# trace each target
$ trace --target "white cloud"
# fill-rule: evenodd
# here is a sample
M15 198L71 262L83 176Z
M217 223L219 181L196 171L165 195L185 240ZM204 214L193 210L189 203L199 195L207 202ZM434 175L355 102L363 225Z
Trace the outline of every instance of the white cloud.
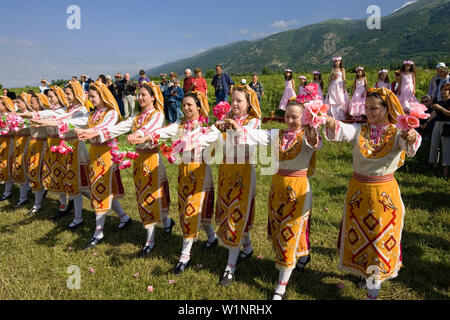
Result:
M249 33L249 30L245 29L241 29L240 32L240 33L245 35Z
M412 1L409 1L404 4L399 8L394 10L393 13L398 11L418 1L416 0Z
M267 37L275 33L271 32L273 33L264 33L252 32L250 35L251 38L253 39L257 39Z
M0 44L10 45L19 46L31 46L34 44L30 41L25 39L9 39L11 38L0 37Z
M272 24L269 25L270 27L278 29L284 29L297 24L299 23L299 21L295 19L289 21L281 20L277 21Z
M343 18L342 19L342 20L349 21L351 20L351 18L345 17Z

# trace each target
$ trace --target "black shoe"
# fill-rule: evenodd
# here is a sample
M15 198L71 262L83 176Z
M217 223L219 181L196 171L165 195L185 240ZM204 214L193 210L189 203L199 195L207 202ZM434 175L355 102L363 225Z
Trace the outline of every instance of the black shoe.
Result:
M63 210L59 210L55 215L51 217L51 220L54 222L59 219L70 214L70 211L66 209L67 210L61 211Z
M125 222L120 222L119 227L118 225L118 230L122 230L126 227L132 223L132 219L130 218Z
M103 241L103 238L99 239L93 237L85 248L85 250L86 250L90 249L94 247L98 244Z
M167 236L168 235L172 235L172 230L175 225L175 221L174 220L170 218L171 222L170 220L170 226L164 229Z
M189 261L186 263L178 262L178 263L175 268L174 270L174 274L178 275L184 272L187 267L189 263Z
M48 192L47 190L44 190L44 192L42 200L43 201L46 199Z
M144 257L150 254L151 252L154 248L155 247L151 248L150 246L147 245L143 247L139 253L139 257Z
M249 253L248 254L242 251L240 253L238 257L237 264L249 258L253 255L253 250Z
M27 199L23 201L19 201L15 206L16 209L23 207L28 203L28 199Z
M217 246L218 244L218 240L217 238L212 242L207 241L204 246L203 248L206 249L210 249Z
M76 224L73 220L67 228L67 230L75 230L79 228L83 223L83 220L80 221L82 222L77 223Z
M302 262L298 261L295 268L297 271L302 272L304 271L306 265L311 261L311 257L308 255L305 262Z
M33 208L26 214L29 216L31 216L41 211L41 208L39 208L39 209L33 206Z
M3 195L2 196L0 199L0 201L4 201L10 198L11 198L12 194L11 194L7 196Z
M68 205L64 211L64 212L68 212L66 213L68 214L74 211L74 202L73 200L69 200L69 201Z
M227 270L223 275L219 283L221 285L225 287L226 287L232 284L234 280L234 274Z

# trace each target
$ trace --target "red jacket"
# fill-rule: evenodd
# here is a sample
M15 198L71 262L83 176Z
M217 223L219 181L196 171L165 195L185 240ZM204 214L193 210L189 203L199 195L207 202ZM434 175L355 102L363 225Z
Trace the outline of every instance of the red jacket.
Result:
M202 77L200 78L192 77L191 84L192 84L191 91L198 91L204 93L206 96L207 90L207 85L206 80Z

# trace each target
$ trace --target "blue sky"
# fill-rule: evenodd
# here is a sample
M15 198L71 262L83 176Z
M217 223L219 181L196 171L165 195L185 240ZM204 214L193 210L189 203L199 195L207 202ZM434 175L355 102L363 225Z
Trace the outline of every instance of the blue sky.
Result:
M301 0L217 1L198 0L194 1L114 0L54 0L32 1L16 0L2 3L0 25L0 83L5 87L21 87L27 85L38 85L42 76L48 80L67 79L74 75L87 74L94 77L101 73L112 75L117 72L135 74L142 68L147 69L172 61L191 56L212 47L237 41L258 39L272 34L331 19L361 19L369 16L366 12L368 5L379 5L383 17L411 1L405 0L323 0L305 1ZM69 5L78 5L81 10L81 30L69 30L65 24L70 15L65 12Z

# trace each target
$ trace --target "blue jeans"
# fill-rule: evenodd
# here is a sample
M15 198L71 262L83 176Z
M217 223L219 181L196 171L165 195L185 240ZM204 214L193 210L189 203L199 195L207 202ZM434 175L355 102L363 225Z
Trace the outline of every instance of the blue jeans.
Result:
M179 108L175 103L170 103L167 108L167 116L169 123L173 123L177 121L179 118L179 112L181 112L181 110L179 111L178 112Z
M123 118L125 114L124 111L124 107L123 100L118 98L116 98L116 102L118 103L119 110L121 114L121 115Z
M215 92L216 100L216 104L217 104L222 101L228 102L228 92L223 91L225 90L220 90Z

